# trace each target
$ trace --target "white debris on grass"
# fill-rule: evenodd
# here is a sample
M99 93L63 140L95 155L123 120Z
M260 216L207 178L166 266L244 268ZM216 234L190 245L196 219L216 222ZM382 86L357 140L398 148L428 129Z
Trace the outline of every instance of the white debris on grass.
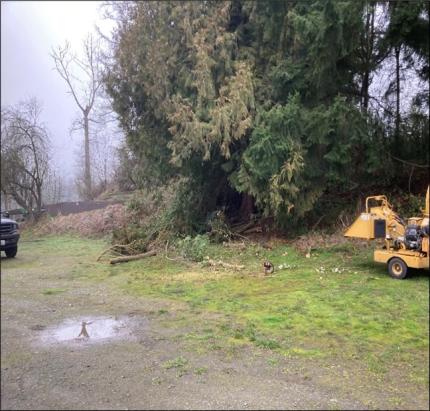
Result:
M336 267L332 268L331 267L331 272L334 273L340 273L349 272L351 271L346 268L342 267L343 268ZM321 273L326 273L327 271L327 269L323 266L318 267L320 268L315 268L316 272Z
M284 263L285 264L280 264L277 268L279 269L277 270L288 269L292 269L297 268L297 265Z

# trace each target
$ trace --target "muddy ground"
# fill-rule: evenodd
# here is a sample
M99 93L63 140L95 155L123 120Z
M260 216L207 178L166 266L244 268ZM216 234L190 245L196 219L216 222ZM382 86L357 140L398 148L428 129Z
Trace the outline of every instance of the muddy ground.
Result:
M42 258L31 253L31 244L25 244L15 260L1 259L1 409L310 409L428 409L428 392L420 386L403 384L401 372L392 371L383 377L370 375L360 364L301 358L285 358L271 351L247 345L234 348L222 344L215 346L204 340L190 339L189 335L199 335L211 321L211 316L204 312L193 312L184 303L127 295L107 281L91 281L83 277L72 277L69 272L85 257L68 255L60 262L54 252ZM82 321L94 322L86 327L90 337L77 339ZM114 327L105 331L95 329L97 322L105 321ZM65 333L60 327L76 327Z

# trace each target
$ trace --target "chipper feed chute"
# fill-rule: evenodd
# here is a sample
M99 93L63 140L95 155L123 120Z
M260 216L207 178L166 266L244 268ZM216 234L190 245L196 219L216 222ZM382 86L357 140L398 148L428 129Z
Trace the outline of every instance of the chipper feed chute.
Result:
M385 238L386 232L386 223L384 219L377 218L377 217L369 213L361 213L359 217L356 220L345 233L344 236L349 237L366 239Z

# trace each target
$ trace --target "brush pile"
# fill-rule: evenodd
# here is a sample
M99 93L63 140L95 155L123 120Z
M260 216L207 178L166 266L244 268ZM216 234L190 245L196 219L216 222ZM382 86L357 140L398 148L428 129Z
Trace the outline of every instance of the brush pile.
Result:
M126 207L121 204L112 204L103 209L99 209L75 214L70 214L65 216L61 215L53 217L47 216L36 223L33 227L29 227L36 235L57 234L75 234L88 237L102 237L111 234L113 230L118 229L126 225L128 218Z
M343 231L338 231L338 232L330 234L315 232L310 232L309 234L303 235L292 241L292 243L296 250L305 255L309 258L312 250L323 249L330 248L334 246L344 245L350 248L364 248L370 246L365 240L346 238L343 235Z

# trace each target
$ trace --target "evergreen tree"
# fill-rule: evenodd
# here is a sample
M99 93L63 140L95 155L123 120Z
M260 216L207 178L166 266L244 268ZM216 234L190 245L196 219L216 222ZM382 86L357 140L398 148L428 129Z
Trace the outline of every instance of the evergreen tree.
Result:
M128 146L139 163L140 184L161 184L181 176L181 183L175 210L182 231L196 229L209 213L224 206L231 217L235 212L247 217L253 209L273 218L278 225L285 226L300 222L318 208L325 198L365 186L372 180L389 184L394 175L388 166L387 127L369 107L371 79L395 43L414 50L413 63L422 58L421 67L428 61L428 47L420 34L423 27L428 28L428 9L421 3L412 10L396 9L383 15L390 20L375 23L375 16L390 9L385 2L342 0L317 0L302 2L233 0L228 2L137 2L115 7L122 12L113 41L113 56L105 81L126 134ZM418 130L427 118L410 114L414 130Z

